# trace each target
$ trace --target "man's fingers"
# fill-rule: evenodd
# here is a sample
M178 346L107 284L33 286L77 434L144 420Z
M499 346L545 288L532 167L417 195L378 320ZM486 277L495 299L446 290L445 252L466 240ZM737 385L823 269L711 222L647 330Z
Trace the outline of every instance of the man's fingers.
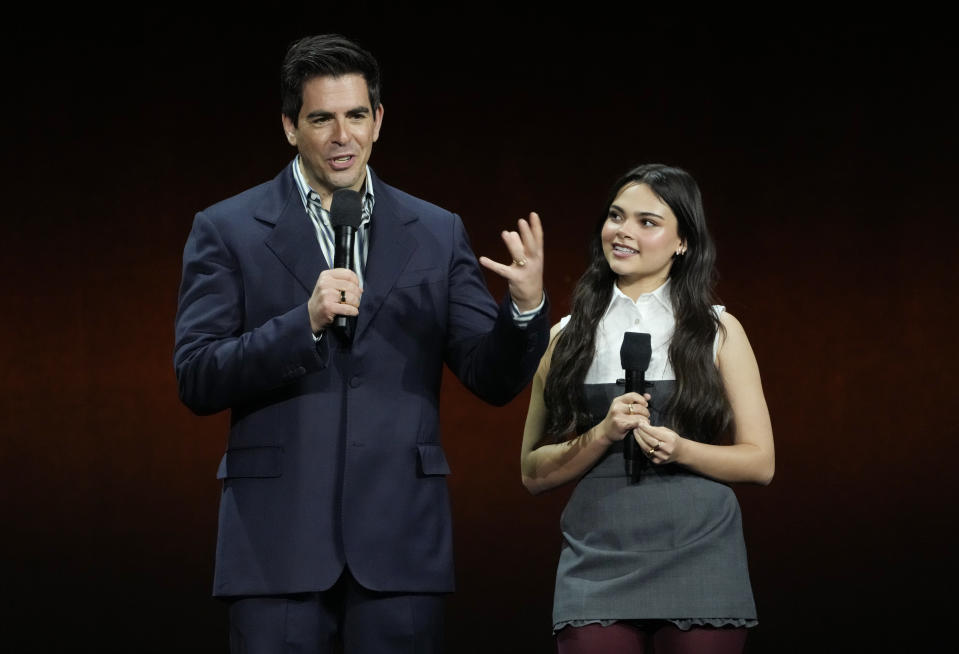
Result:
M492 260L482 255L479 259L481 265L504 278L510 279L511 273L511 267Z

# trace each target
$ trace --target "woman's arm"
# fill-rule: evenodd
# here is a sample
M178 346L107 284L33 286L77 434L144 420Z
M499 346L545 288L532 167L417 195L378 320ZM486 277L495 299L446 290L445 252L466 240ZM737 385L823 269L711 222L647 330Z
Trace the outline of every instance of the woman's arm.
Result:
M774 476L775 461L773 435L768 409L763 393L758 364L741 323L730 314L724 313L721 318L726 334L718 353L718 366L732 410L733 445L709 445L686 439L667 428L642 425L636 431L638 443L655 464L675 462L701 474L723 482L747 482L768 485Z
M546 381L559 327L552 328L550 344L533 379L530 402L525 426L521 451L521 469L523 485L534 495L564 484L581 476L601 458L611 444L621 439L641 421L648 421L647 398L637 393L629 393L614 399L607 415L602 421L584 433L561 443L541 444L547 421L547 413L543 396Z

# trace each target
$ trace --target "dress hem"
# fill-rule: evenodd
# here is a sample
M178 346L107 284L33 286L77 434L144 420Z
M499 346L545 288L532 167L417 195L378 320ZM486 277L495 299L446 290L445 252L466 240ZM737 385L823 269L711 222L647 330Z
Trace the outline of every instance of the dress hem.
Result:
M751 628L758 625L758 620L749 618L674 618L640 619L600 619L581 619L560 621L553 625L553 635L565 627L581 627L590 624L599 624L605 627L618 622L623 622L640 627L651 622L668 622L673 624L682 631L687 631L691 628L705 626L718 628L727 627L740 627Z

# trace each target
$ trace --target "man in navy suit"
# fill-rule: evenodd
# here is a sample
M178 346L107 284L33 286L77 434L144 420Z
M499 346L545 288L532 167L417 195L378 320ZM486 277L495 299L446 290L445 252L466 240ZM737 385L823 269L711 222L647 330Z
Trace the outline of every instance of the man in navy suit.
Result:
M548 317L543 285L543 232L536 213L501 235L512 259L508 265L481 258L481 264L508 280L509 294L499 306L490 295L459 216L385 184L366 165L383 122L377 63L369 53L342 36L324 35L299 40L289 48L282 67L282 121L286 137L299 153L274 179L198 212L185 247L177 316L174 361L181 400L198 415L231 410L230 436L217 476L223 480L213 594L229 601L232 652L329 652L340 643L347 653L442 652L443 596L454 588L447 463L439 435L438 398L444 362L478 397L497 406L511 401L529 382L548 341ZM362 221L356 233L355 270L333 267L335 248L329 213L333 192L351 188L362 197ZM351 337L331 326L336 316L349 316L354 327Z

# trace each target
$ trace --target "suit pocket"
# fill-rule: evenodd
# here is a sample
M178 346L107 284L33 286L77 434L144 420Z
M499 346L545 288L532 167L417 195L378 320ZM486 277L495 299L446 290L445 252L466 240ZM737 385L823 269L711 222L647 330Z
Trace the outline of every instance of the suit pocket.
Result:
M440 475L444 476L450 474L450 468L441 445L437 443L428 443L424 444L417 444L419 468L419 474L423 476L433 476Z
M250 478L271 478L281 476L281 458L283 451L280 446L261 446L255 447L229 449L222 458L217 473L217 479Z
M413 270L406 271L398 276L394 285L395 288L399 288L415 286L439 282L445 278L446 269L438 268L427 268L423 269Z

